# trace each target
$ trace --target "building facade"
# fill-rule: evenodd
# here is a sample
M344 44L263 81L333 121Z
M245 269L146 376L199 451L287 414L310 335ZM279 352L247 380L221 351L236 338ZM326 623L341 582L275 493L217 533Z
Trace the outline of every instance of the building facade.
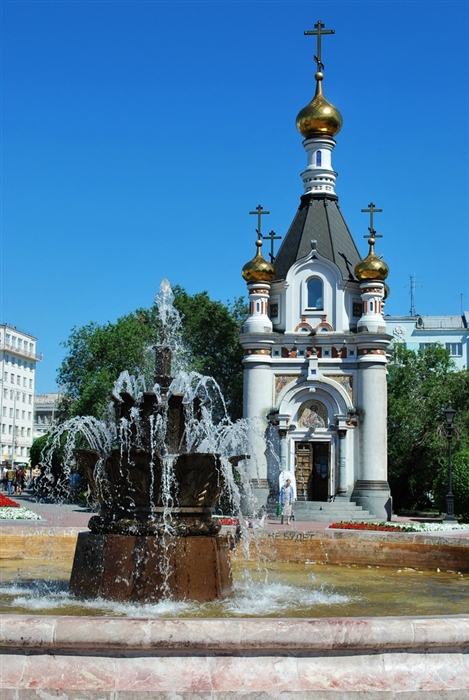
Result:
M253 423L251 446L251 476L256 493L261 503L278 493L279 475L286 471L293 476L298 501L324 502L341 499L361 506L377 517L389 519L391 515L391 499L387 476L387 404L386 371L387 349L392 338L388 335L383 314L388 267L375 252L376 233L372 216L378 211L372 203L366 210L371 216L368 236L369 254L362 259L341 212L335 190L336 173L332 165L332 153L343 121L339 111L325 99L322 89L323 66L317 57L315 98L297 116L297 127L303 137L307 164L302 176L304 188L299 207L275 257L269 262L263 257L260 213L256 256L242 268L249 295L249 314L240 337L244 352L244 416ZM265 450L264 435L269 437L271 449ZM316 34L320 34L322 25L318 22Z
M461 370L469 368L469 312L467 311L460 315L434 316L430 315L400 316L385 316L388 333L393 337L393 343L403 343L407 349L415 351L430 346L438 344L447 349L457 369Z
M19 463L28 461L30 448L33 440L35 383L36 363L42 359L36 352L36 338L7 324L0 324L0 373L2 384L0 395L1 437L1 459L3 463Z
M40 437L49 432L54 422L57 409L57 405L59 394L57 393L47 393L49 394L36 395L34 402L34 422L33 435L34 439Z

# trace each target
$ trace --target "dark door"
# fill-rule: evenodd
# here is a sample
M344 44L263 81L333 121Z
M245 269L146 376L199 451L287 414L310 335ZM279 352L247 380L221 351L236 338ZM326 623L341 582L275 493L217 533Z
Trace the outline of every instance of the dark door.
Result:
M329 442L313 442L313 466L310 493L310 500L317 501L327 501L329 490Z
M329 442L297 442L295 446L296 462L295 476L297 488L297 499L300 501L327 501L329 490Z
M295 474L297 490L297 501L305 501L310 500L309 493L309 486L311 478L313 461L312 443L308 442L296 442L295 445L296 463Z

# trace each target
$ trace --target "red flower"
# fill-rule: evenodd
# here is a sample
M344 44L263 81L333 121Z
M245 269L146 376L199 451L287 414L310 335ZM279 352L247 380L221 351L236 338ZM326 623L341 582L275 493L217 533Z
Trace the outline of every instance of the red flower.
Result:
M390 526L382 523L352 522L337 522L330 524L328 528L339 529L369 531L402 532L404 528L400 526Z
M7 497L0 493L0 507L20 507L20 504Z

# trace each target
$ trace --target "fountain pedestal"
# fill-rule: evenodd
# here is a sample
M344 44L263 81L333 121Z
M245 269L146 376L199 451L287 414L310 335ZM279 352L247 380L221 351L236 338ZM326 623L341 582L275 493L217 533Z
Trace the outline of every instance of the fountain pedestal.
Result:
M203 602L226 597L232 593L232 579L229 558L230 538L222 536L213 537L195 536L180 537L107 534L97 534L82 532L78 538L70 582L70 592L80 598L102 598L119 601L156 602L166 597L176 600L188 599Z

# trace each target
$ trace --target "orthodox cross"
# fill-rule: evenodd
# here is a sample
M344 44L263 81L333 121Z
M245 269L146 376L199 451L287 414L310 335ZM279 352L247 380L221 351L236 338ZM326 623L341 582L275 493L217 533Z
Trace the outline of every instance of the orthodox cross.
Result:
M249 214L252 215L256 215L257 213L258 218L258 222L256 231L258 235L258 238L263 238L262 234L261 233L261 216L263 215L270 214L270 212L262 209L264 208L260 205L260 204L256 207L256 211L250 211Z
M370 226L368 227L369 233L363 236L366 238L381 238L382 235L377 234L373 227L373 217L374 213L380 213L384 210L380 209L377 209L373 203L370 203L367 209L362 209L361 212L368 213L370 214Z
M274 240L279 240L283 237L277 236L273 230L271 230L271 232L266 236L262 236L263 239L266 240L270 239L271 243L271 250L269 255L270 255L271 260L272 264L274 260Z
M315 60L318 65L318 69L323 68L324 66L321 59L321 39L322 35L327 34L334 34L336 30L324 30L325 25L319 20L314 26L316 30L308 30L304 31L304 35L317 35L317 56L313 56Z

